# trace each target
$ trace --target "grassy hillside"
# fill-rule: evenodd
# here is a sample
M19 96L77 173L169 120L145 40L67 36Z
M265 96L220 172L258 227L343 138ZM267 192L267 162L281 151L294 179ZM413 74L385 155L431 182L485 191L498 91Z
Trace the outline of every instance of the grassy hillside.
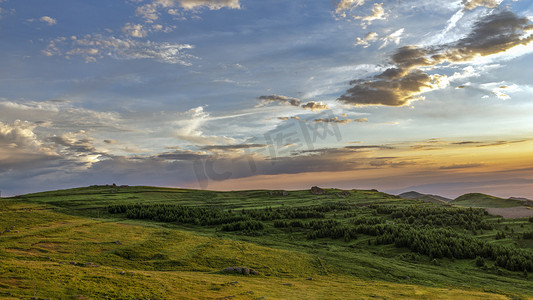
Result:
M470 193L461 196L451 201L450 203L458 206L469 207L492 208L496 208L515 207L522 206L524 203L518 200L508 199L499 198L494 196L478 193Z
M406 192L399 195L398 196L402 198L409 199L415 199L420 200L424 202L431 203L438 203L442 204L450 201L452 200L441 196L429 194L424 194L413 191L409 191L411 192Z
M530 279L526 272L499 265L496 260L484 257L482 265L473 258L456 258L436 253L423 254L423 250L387 242L386 235L358 232L366 228L382 227L391 229L408 227L420 228L420 238L424 238L422 228L445 234L444 228L453 227L457 235L451 239L473 239L494 247L512 247L529 254L533 245L526 233L533 232L533 223L523 220L504 220L481 213L403 199L374 191L354 190L348 194L338 190L329 190L326 195L315 196L308 191L290 191L288 195L274 191L251 191L219 192L143 187L96 186L92 187L33 194L0 201L0 298L116 298L128 299L169 298L211 299L235 296L240 299L341 299L359 297L426 299L472 298L483 299L528 298L533 296ZM226 267L246 267L259 271L259 275L244 275L222 272ZM235 224L261 223L262 228L234 230ZM166 215L134 215L135 211L145 213L164 206ZM431 217L410 218L413 212L419 212ZM175 221L168 212L181 213ZM462 218L469 218L471 224L460 222ZM480 224L486 229L476 229L472 224Z

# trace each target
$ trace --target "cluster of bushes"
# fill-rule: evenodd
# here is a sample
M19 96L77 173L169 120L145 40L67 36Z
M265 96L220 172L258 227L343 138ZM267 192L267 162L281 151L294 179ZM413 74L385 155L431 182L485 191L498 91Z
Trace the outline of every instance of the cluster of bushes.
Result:
M377 213L380 214L388 215L399 222L422 226L427 225L439 227L442 226L457 226L469 230L490 230L495 229L493 225L485 221L483 218L488 213L483 209L464 208L448 207L435 207L418 206L400 207L377 205L373 205L372 208L376 209Z
M222 231L246 231L250 232L263 230L264 229L264 225L263 223L258 221L249 220L247 221L243 221L235 222L227 224L223 224L221 228Z
M513 271L533 271L533 253L510 247L495 245L460 232L450 227L438 227L428 224L422 225L418 223L401 222L395 223L386 223L387 219L380 217L358 217L350 220L350 226L334 220L313 220L308 222L294 221L274 221L274 226L280 228L287 227L293 229L307 230L307 239L326 238L343 238L347 241L356 239L358 234L375 236L375 244L379 245L392 244L399 248L407 248L414 253L426 255L433 259L438 258L473 259L478 257L495 261L496 265ZM433 214L441 215L450 212L451 218L441 218L449 221L445 224L464 225L463 221L467 223L475 224L485 222L477 217L485 215L475 210L461 209L457 212L447 208L443 211L439 209L423 209L413 208L413 212L405 213L402 218L397 213L395 220L407 219L413 217L431 219ZM524 234L524 238L533 236L533 232ZM503 231L498 234L505 238ZM397 210L391 209L389 215ZM424 217L418 213L425 212ZM404 214L403 208L400 212Z
M533 252L503 246L495 245L449 229L424 227L414 227L400 224L395 226L387 225L362 225L356 226L356 232L368 234L377 236L376 240L376 244L393 244L399 248L407 248L416 253L427 255L431 258L440 258L444 257L462 259L471 259L479 257L495 260L498 266L514 271L533 270Z
M163 222L174 222L184 224L190 224L206 226L213 225L218 225L231 223L248 220L245 216L235 214L215 208L190 207L178 205L160 204L145 205L143 204L131 204L127 205L117 205L108 207L108 212L112 214L117 214L124 213L128 219L145 219Z
M299 207L284 207L272 208L270 207L263 209L242 210L242 214L249 216L254 220L269 221L285 219L322 219L326 218L326 213L334 211L344 211L351 210L353 206L346 203L337 203L333 202L320 205L315 205Z
M190 224L204 226L222 225L221 230L226 231L255 231L264 229L264 224L260 221L268 221L286 219L290 220L307 219L324 219L327 212L342 210L350 210L351 206L341 203L333 203L329 204L317 205L303 207L271 208L234 211L231 210L227 211L217 208L193 207L178 205L164 204L136 204L114 205L108 207L108 212L112 214L125 214L126 217L132 219L144 219L162 222L173 222L183 224ZM299 227L305 227L297 221L290 226ZM276 226L279 227L290 227L288 226Z
M527 232L523 232L522 234L522 238L525 239L533 239L533 231L529 231Z
M354 206L345 203L333 203L301 207L288 207L256 209L251 210L227 211L217 208L190 207L177 205L159 204L145 205L141 204L109 206L108 211L113 214L124 214L131 219L147 219L164 222L173 222L206 226L221 225L220 231L242 231L251 233L264 230L266 221L273 221L274 227L300 231L307 235L308 239L326 238L352 240L361 234L375 236L374 243L378 245L392 244L399 248L408 248L414 253L436 258L476 259L479 264L487 259L495 261L496 265L513 271L533 271L533 252L519 249L514 247L498 245L476 238L456 228L463 228L469 230L492 230L494 226L484 220L485 211L481 209L419 206L400 207L381 205L371 205L370 209L374 212L373 216L355 215ZM327 218L327 212L345 211L344 216L350 216L349 222L342 222ZM533 239L533 231L521 233L524 239ZM505 234L501 231L496 234L497 239L505 238Z

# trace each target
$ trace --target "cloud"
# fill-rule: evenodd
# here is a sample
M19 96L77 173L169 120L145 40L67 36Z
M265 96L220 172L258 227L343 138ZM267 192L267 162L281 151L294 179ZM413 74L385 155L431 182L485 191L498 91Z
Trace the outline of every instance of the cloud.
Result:
M345 124L351 122L351 120L349 119L339 119L338 117L334 117L332 118L318 119L314 119L314 123L330 123Z
M341 0L337 3L336 7L335 12L339 17L345 18L347 17L347 13L350 12L357 7L365 4L365 0Z
M464 4L464 8L467 10L472 10L478 7L481 7L494 8L498 7L502 1L503 0L463 0L462 3Z
M425 70L444 63L459 63L471 61L477 58L504 52L514 47L529 44L533 39L533 25L529 19L517 17L513 12L503 11L484 17L475 23L471 32L465 37L454 42L435 46L405 46L398 49L391 57L391 62L395 65L380 74L367 79L352 80L350 84L354 86L337 99L345 103L357 105L377 105L400 106L407 105L413 101L423 99L422 93L437 89L441 89L448 86L450 78L445 75L435 74L427 74Z
M188 44L179 44L164 42L141 41L128 39L122 39L114 37L107 37L99 34L91 35L90 34L80 38L73 36L69 38L61 37L51 40L46 48L41 52L47 56L65 56L67 59L73 56L80 56L84 58L86 62L92 62L105 57L110 57L116 59L149 59L168 64L179 64L187 66L193 65L190 61L197 57L183 52L187 50L195 47Z
M174 30L177 26L164 26L160 24L146 24L148 25L129 23L129 22L125 24L121 30L126 35L138 38L142 38L146 37L150 33L157 32L161 32L168 33Z
M484 164L480 163L467 163L465 164L454 164L446 166L442 166L438 169L443 169L447 170L448 169L463 169L474 168L484 166Z
M79 153L92 153L96 152L96 150L92 143L93 143L93 138L88 138L76 139L76 135L86 133L82 131L77 133L67 133L60 136L53 136L48 138L47 141L52 142L58 145L64 146L68 151Z
M489 147L506 145L518 143L522 143L528 141L526 140L515 140L511 141L502 140L498 141L495 141L475 146L478 147Z
M50 100L46 101L30 101L17 103L10 101L0 101L0 119L5 120L13 119L13 115L32 122L39 127L52 127L58 130L64 129L73 130L89 130L97 128L103 128L109 131L124 131L120 124L123 120L120 114L113 112L101 112L73 106L70 101L56 100Z
M379 39L381 42L382 40L382 45L378 48L381 49L385 47L390 43L393 43L397 45L400 43L401 37L402 36L404 32L404 28L401 28L386 36Z
M377 105L402 106L407 104L412 101L421 99L420 94L425 91L435 89L441 87L446 84L441 75L429 75L420 70L415 70L405 74L398 74L396 70L391 70L390 73L384 73L372 80L355 80L349 83L355 85L338 99L343 102L356 105Z
M327 109L329 108L327 104L325 104L314 102L309 102L300 106L305 109L310 109L313 111L318 111L322 110Z
M297 106L299 106L301 102L299 99L280 95L268 95L264 96L261 96L257 99L261 101L261 104L278 103L286 105Z
M461 141L459 142L454 142L451 144L456 145L466 145L479 144L483 142L473 141Z
M291 119L301 120L300 119L298 116L292 116L290 117L278 117L279 120L283 120L285 121Z
M37 139L37 137L33 131L38 125L25 121L16 120L13 124L4 123L0 122L0 144L2 147L15 148L23 148L36 149L40 148L41 144Z
M48 16L44 16L39 19L39 20L46 23L50 26L57 24L57 23L56 19L54 19Z
M159 19L160 15L160 11L165 10L169 15L179 16L181 13L179 9L186 11L196 11L205 8L212 10L218 10L223 8L234 9L239 9L241 8L239 0L152 0L151 2L141 6L136 9L136 14L149 22L152 22Z
M378 34L375 32L370 32L368 33L367 33L363 39L362 39L358 37L356 40L355 45L360 45L364 47L365 48L369 47L371 44L369 43L376 41L378 37Z
M387 18L388 14L385 10L382 3L374 3L370 9L370 12L366 15L360 15L362 9L358 7L364 6L366 0L342 0L337 3L335 10L335 14L338 18L360 20L360 23L363 29L372 24L373 21L378 20L383 20Z
M143 27L143 25L139 24L126 23L122 30L124 33L133 37L141 38L147 36L147 32Z
M205 135L202 128L211 118L209 113L205 112L203 107L201 106L189 110L185 114L185 120L176 121L175 123L179 128L175 131L175 136L179 139L198 145L205 145L235 143L234 139L222 136Z
M187 161L191 161L199 159L204 159L210 157L204 153L188 150L176 150L172 152L163 153L156 156L158 158L168 160Z
M105 139L107 140L104 140L104 143L109 144L114 144L118 142L114 140Z
M240 9L240 0L180 0L179 3L181 7L187 10L192 10L200 8L206 7L211 10L218 10L222 8Z
M388 15L383 7L383 3L374 3L370 14L366 16L356 16L353 18L357 19L361 19L361 24L364 29L374 21L377 20L385 20Z
M489 93L497 97L498 99L503 100L510 100L511 98L510 94L518 92L523 90L517 85L515 84L507 84L507 83L503 81L501 82L495 82L482 84L480 85L480 89Z
M364 118L355 119L351 120L352 119L340 119L337 117L334 117L330 118L326 118L314 119L313 122L316 123L329 123L346 124L351 122L355 122L360 123L368 122L368 119ZM351 146L349 146L345 148L349 150ZM357 147L359 146L354 146Z
M56 160L60 157L55 153L54 149L44 144L37 136L34 131L37 125L30 122L17 120L11 123L0 122L0 173L7 172L14 169L24 171L36 167L41 167L52 161Z
M263 148L269 146L265 144L235 144L233 145L215 145L205 146L201 148L201 150L210 151L231 151L247 149L256 148Z
M345 146L344 149L353 150L372 149L376 149L389 150L394 149L394 147L389 145L357 145L353 146Z

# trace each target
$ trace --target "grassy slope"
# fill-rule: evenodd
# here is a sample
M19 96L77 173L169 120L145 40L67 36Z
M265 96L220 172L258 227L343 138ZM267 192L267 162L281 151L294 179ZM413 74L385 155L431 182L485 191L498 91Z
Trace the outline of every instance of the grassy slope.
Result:
M444 204L452 200L450 199L436 195L427 194L423 194L413 191L409 192L406 192L399 195L397 196L399 196L406 199L416 199L429 203L435 203Z
M210 205L232 207L301 206L334 200L325 196L317 197L306 191L290 192L289 196L266 196L266 191L217 192L135 187L116 189L109 187L93 187L53 192L40 193L1 202L0 229L14 227L0 236L0 297L15 296L58 297L62 295L82 295L93 298L117 297L126 298L167 298L171 295L187 298L212 298L236 295L243 298L344 298L356 296L364 298L374 295L389 298L473 298L485 299L502 297L498 294L532 294L529 281L510 273L503 276L481 272L468 261L456 261L442 260L435 266L424 256L414 263L401 258L407 251L387 246L367 246L364 237L349 243L327 239L312 241L287 233L279 233L258 237L238 236L228 233L224 234L203 228L118 219L107 214L102 208L109 204L146 202L159 203L178 203L186 205ZM348 200L364 206L369 203L403 201L385 194L369 191L354 191ZM222 268L239 265L261 270L258 277L218 274ZM100 267L87 266L88 261ZM309 277L315 277L313 281L304 280ZM68 264L74 260L78 265Z
M522 206L523 204L520 200L505 199L479 193L469 193L461 196L451 201L450 203L458 206L467 207L493 208L501 208Z

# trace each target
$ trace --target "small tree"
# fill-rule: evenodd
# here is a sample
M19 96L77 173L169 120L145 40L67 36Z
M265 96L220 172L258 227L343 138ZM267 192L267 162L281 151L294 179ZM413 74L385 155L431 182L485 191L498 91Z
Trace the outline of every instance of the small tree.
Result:
M475 260L475 262L476 266L481 267L485 266L485 262L484 260L481 256L477 256Z

